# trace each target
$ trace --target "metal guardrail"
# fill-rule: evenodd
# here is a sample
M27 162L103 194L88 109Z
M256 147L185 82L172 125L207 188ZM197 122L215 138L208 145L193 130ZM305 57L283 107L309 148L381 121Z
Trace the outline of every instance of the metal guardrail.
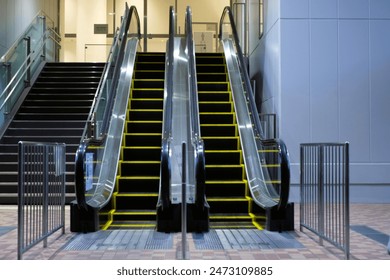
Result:
M323 240L326 240L338 248L344 251L346 259L350 259L350 233L349 210L349 143L314 143L312 144L301 144L300 149L301 182L300 193L301 198L300 207L300 231L306 228L319 236L320 245L323 245Z
M65 234L65 144L47 143L19 142L19 176L18 199L18 260L22 259L23 253L27 251L40 242L44 241L44 247L47 247L47 238L56 231L62 228L62 233Z

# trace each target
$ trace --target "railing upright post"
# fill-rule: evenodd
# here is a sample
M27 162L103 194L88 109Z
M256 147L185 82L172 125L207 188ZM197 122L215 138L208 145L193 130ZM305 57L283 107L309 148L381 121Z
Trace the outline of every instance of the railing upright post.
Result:
M319 202L318 211L318 217L319 237L320 237L319 242L321 246L323 245L324 227L324 174L324 145L319 144L321 145L318 145L318 150L319 154L318 161L319 174L318 179L318 204Z
M18 260L22 259L23 250L24 234L24 163L23 165L24 159L24 147L22 142L19 142L18 145L19 154L18 159L18 214L18 233L17 256Z
M187 259L187 250L186 252L187 246L186 238L187 232L187 215L186 186L186 144L184 141L182 144L182 159L183 157L182 164L182 210L182 241L182 258L183 260Z
M345 218L344 225L344 232L345 236L344 240L344 244L346 259L350 259L350 226L349 199L349 179L350 181L349 174L349 144L350 143L346 142L344 148L344 169L345 167L344 174L344 220Z
M42 208L43 214L42 225L43 235L46 236L48 232L48 196L49 188L48 184L49 180L48 175L49 177L49 166L48 168L49 160L49 146L45 146L43 150L44 152L43 159L44 157L43 170L43 194L42 192L43 198L43 206L42 204L43 210ZM47 237L43 240L44 245L45 249L47 246Z

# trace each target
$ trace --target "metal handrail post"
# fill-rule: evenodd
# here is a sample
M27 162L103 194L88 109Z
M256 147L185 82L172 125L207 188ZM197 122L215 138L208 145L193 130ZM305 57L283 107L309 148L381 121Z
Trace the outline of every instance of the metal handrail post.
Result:
M319 145L318 150L319 148L318 169L319 167L318 188L318 204L319 202L318 211L319 211L318 216L319 238L319 242L321 246L323 245L324 227L324 147L323 145Z
M42 215L43 215L42 223L43 235L47 235L48 231L48 195L49 189L48 184L49 180L48 175L49 177L49 170L48 166L49 160L49 146L44 146L44 152L43 179L43 207L42 211L43 211ZM46 248L47 246L47 237L45 237L43 241L43 247Z
M184 141L182 144L182 154L183 158L182 163L182 203L181 207L182 213L182 258L183 260L187 259L187 254L186 250L187 246L186 238L187 232L187 214L186 185L186 144Z
M24 176L23 178L24 170L24 166L25 165L21 164L23 159L24 159L24 150L22 147L22 143L19 143L18 146L19 151L18 164L18 179L19 181L18 186L19 184L18 191L18 233L17 256L18 260L22 259L23 252L24 230L24 184Z
M345 176L344 181L344 196L345 200L344 203L344 217L345 219L344 223L344 227L345 235L344 240L345 256L347 260L350 259L350 226L349 199L349 180L350 182L349 173L349 143L347 142L345 143L344 154L344 168L345 168L344 172Z

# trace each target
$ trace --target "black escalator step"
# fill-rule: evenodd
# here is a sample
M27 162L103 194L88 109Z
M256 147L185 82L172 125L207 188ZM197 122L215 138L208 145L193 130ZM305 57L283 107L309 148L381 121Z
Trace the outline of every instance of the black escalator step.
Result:
M199 102L199 111L202 112L214 112L212 113L219 112L233 112L233 103L231 102Z
M79 144L80 140L80 136L54 136L50 135L44 136L46 135L40 136L32 136L28 135L30 136L3 136L2 141L2 143L9 144L15 144L19 142L20 141L43 142L63 142L69 144Z
M206 197L219 197L223 195L223 196L232 197L245 197L246 195L246 182L244 181L206 181Z
M206 165L206 180L209 181L233 180L241 180L244 178L245 174L244 166L242 165Z
M125 146L133 146L154 147L161 147L161 132L159 133L131 133L125 134L125 138L124 140Z
M216 113L200 112L200 123L203 124L231 124L235 123L235 117L234 113Z
M135 71L142 70L158 70L163 71L165 68L165 63L163 62L139 62L135 64Z
M129 110L128 113L128 120L135 121L144 121L142 120L151 121L161 121L162 119L162 110Z
M43 120L37 121L39 120L12 120L14 121L10 124L10 128L59 128L57 127L65 128L84 129L85 125L85 121L59 121Z
M34 83L34 88L36 89L49 88L53 89L64 88L69 90L70 89L78 88L79 89L89 88L94 87L95 89L98 85L98 81L93 81L95 82L81 82L67 83L47 82L38 82Z
M43 69L40 74L40 77L80 77L78 78L83 77L89 78L92 77L96 77L100 78L102 74L102 71L77 71L77 69L73 71L62 71L54 69L54 70Z
M165 63L165 53L138 53L137 55L136 62L156 62Z
M33 120L31 119L40 120L86 120L88 116L88 114L82 113L69 113L65 114L61 113L42 113L38 114L30 113L18 113L15 117L16 120Z
M18 171L18 163L16 162L0 162L0 168L1 172L16 172ZM13 174L8 174L11 175L15 175ZM14 173L16 174L18 173Z
M198 82L198 91L229 91L229 83L225 82Z
M227 72L226 67L224 64L217 65L213 64L198 64L197 63L196 68L197 73L225 73Z
M148 70L140 70L134 72L134 79L164 79L165 73L164 71Z
M8 128L5 135L10 136L21 136L21 137L25 135L32 136L52 136L54 135L59 137L66 136L81 136L83 132L84 128L74 129L76 128Z
M163 98L164 93L164 89L133 89L131 90L132 98Z
M131 227L145 227L146 225L150 226L154 226L155 225L150 222L156 220L156 210L154 209L149 209L145 210L116 210L113 214L113 224L111 224L110 228L116 227L120 228Z
M52 113L67 113L65 114L72 113L84 113L88 114L90 111L90 107L88 106L83 106L85 107L79 106L75 107L65 106L24 106L24 105L20 108L19 112L22 113L37 113L41 114Z
M150 176L146 177L132 176L134 177L120 177L117 182L118 192L121 193L123 192L128 193L133 192L154 193L158 193L159 191L159 183L160 179L159 176L153 177Z
M130 108L133 109L163 109L163 99L135 99L133 98L130 102Z
M238 150L239 148L239 138L238 136L236 137L202 137L204 141L205 147L208 151L211 150Z
M58 107L73 107L77 108L78 107L82 107L91 106L91 100L74 100L76 99L68 100L63 100L43 99L26 99L23 104L23 106L32 107L36 106L49 107L53 107L51 106Z
M196 55L196 64L199 65L205 64L206 65L217 64L221 65L225 63L225 60L223 56L219 55L211 55L207 56L199 53L197 54Z
M93 83L97 84L100 80L100 76L95 77L91 76L77 76L75 75L70 77L68 76L46 76L42 77L42 76L39 77L34 85L39 84L45 84L58 83L63 85L76 84L81 83L79 84L84 85L86 83Z
M157 204L158 197L158 193L138 193L136 194L133 193L129 194L118 194L114 197L116 208L116 210L147 210L155 208Z
M198 100L201 102L226 102L231 101L230 92L227 91L223 92L213 91L209 92L205 91L202 91L198 92Z
M38 92L32 93L30 92L25 101L30 100L51 100L55 101L58 100L59 102L66 101L88 101L91 103L93 99L95 94L94 92L88 93L76 93L70 92L60 93L56 92L43 93Z
M142 177L147 176L153 176L151 177L159 176L160 172L160 162L158 161L149 161L151 162L143 161L133 161L125 162L125 161L120 163L120 175L123 176L138 176Z
M155 147L141 147L137 146L139 147L123 147L123 158L121 158L125 161L159 161L161 158L161 149L159 146Z
M237 126L234 124L224 124L220 125L212 124L208 125L205 124L201 125L201 133L202 137L221 136L238 136Z
M133 80L133 88L141 88L145 89L146 88L159 89L163 89L164 87L164 80L158 79L146 79L144 80Z
M209 150L206 146L205 157L206 163L210 165L222 164L226 164L237 165L242 164L242 155L241 151L237 150L225 150L215 151Z
M249 213L250 201L250 200L243 198L234 198L236 197L230 198L209 198L208 196L207 201L210 206L210 216L215 213L227 213L231 214L235 213L240 214L245 213Z
M161 133L162 129L162 121L129 121L127 122L126 123L126 129L127 133Z
M200 82L226 82L228 79L227 73L198 73L197 76L197 81Z
M72 88L64 87L65 88L57 87L58 88L52 87L44 87L38 88L40 87L34 87L31 89L29 94L34 93L46 93L55 95L58 94L80 94L78 93L85 94L95 94L96 90L96 84L95 86L91 85L88 86L90 87L81 87L83 88L77 87L70 87Z

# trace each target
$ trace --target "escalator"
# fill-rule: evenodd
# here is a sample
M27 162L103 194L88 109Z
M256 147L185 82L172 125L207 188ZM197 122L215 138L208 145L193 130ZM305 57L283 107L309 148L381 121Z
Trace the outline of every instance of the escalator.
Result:
M199 106L201 130L205 145L206 175L206 194L207 200L210 205L210 224L211 228L261 228L264 220L264 211L258 211L254 213L254 203L249 194L242 155L241 145L229 80L224 55L220 53L200 53L196 54Z
M106 216L102 229L111 229L152 228L156 227L156 207L159 189L161 148L162 114L163 106L164 84L165 53L138 53L136 60L129 101L120 159L117 179L115 189L110 203L100 212L100 216Z
M82 135L83 131L104 66L104 63L46 63L16 114L1 139L0 144L0 204L17 204L18 166L18 141L59 142L66 144L66 186L67 202L74 198L74 156Z

